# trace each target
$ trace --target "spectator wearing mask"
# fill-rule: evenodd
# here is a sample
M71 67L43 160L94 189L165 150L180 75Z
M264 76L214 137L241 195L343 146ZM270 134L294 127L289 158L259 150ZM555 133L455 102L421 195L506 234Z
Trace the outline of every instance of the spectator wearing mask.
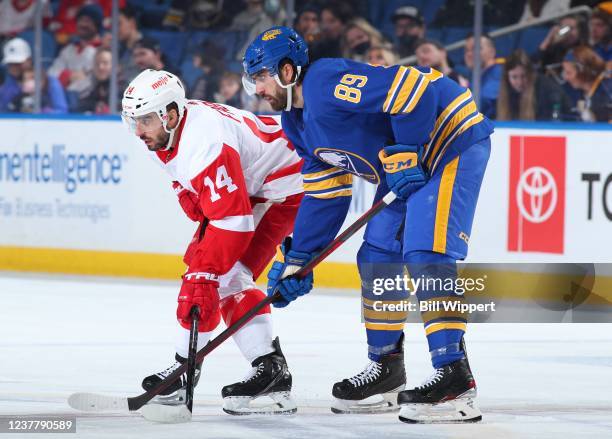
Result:
M69 44L63 48L49 69L49 74L58 78L64 87L70 92L81 92L85 90L89 84L88 77L93 68L94 59L97 47L101 44L100 33L102 26L103 16L102 9L96 5L88 5L81 8L77 15L77 24L76 31L78 39L74 42Z
M359 61L364 61L368 50L373 46L382 46L385 41L381 33L376 29L366 20L362 18L356 18L349 22L346 27L342 37L342 57Z
M563 62L563 77L573 88L581 91L581 98L578 102L576 110L581 120L587 122L612 122L611 108L612 104L612 81L606 74L604 61L588 46L578 46L568 52Z
M582 17L578 16L568 16L561 19L559 23L551 27L548 34L539 46L539 50L534 59L537 62L544 68L547 66L560 64L563 60L566 54L570 49L579 45L583 45L587 43L587 32L586 23Z
M6 43L3 49L3 58L2 63L6 66L7 74L4 82L0 87L0 112L34 112L34 96L35 90L34 73L32 69L31 50L27 42L20 38L14 38ZM41 112L46 113L67 113L68 107L64 91L60 83L56 78L48 76L43 78Z
M404 6L396 9L392 17L392 21L394 25L395 43L395 49L399 54L400 58L404 58L412 55L415 53L417 41L425 37L426 27L423 18L416 7L412 6Z
M110 79L112 67L112 54L110 49L101 47L96 52L93 72L91 80L91 85L89 89L80 95L77 108L78 112L92 113L97 114L106 114L111 113L109 97L110 97Z
M398 54L388 45L383 45L379 46L374 46L369 49L367 53L366 58L367 63L375 65L388 66L396 65L399 60Z
M319 41L311 45L309 51L309 58L311 62L319 58L332 57L342 57L341 39L347 24L354 18L355 14L350 4L339 0L334 0L326 3L322 9L320 17L321 37Z
M503 60L496 59L496 50L493 40L486 34L481 37L480 48L481 77L480 82L481 89L480 92L480 112L491 119L495 119L496 105L502 73L502 68ZM472 70L475 64L474 57L474 40L473 36L469 36L466 41L464 56L465 65Z
M590 38L593 48L598 55L607 63L612 62L612 15L604 9L596 8L590 18L589 23ZM610 7L612 10L612 1Z
M540 121L561 120L569 114L571 105L569 99L559 85L547 77L538 73L528 56L523 50L519 49L511 54L505 61L497 104L497 120L522 120L531 121L536 120Z
M307 43L309 45L316 42L320 37L320 8L315 4L309 3L300 9L294 23L294 28L304 39Z
M524 8L523 13L519 21L521 23L528 23L537 19L550 17L567 12L570 8L570 0L528 0Z
M451 68L447 57L447 53L443 45L438 41L426 39L420 39L415 45L415 54L417 58L417 64L421 66L431 67L439 71L462 86L467 88L469 85L469 81Z

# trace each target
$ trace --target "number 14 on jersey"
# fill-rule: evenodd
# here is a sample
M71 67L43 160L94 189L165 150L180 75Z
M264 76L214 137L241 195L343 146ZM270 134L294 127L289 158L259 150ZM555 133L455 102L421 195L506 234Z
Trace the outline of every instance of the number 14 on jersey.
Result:
M238 189L238 188L233 182L227 171L225 166L222 165L217 168L215 182L213 182L211 178L207 176L204 179L204 184L209 188L210 192L211 202L215 202L221 198L219 191L225 187L228 193L231 193Z

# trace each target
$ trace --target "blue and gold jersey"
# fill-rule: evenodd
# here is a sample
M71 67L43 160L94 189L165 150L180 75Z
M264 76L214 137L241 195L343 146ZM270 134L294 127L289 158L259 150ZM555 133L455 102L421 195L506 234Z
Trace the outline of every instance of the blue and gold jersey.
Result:
M304 251L316 251L332 240L342 224L350 203L352 176L358 176L374 184L380 183L385 175L377 155L384 146L393 144L424 145L423 166L432 176L440 165L477 142L486 138L492 133L492 125L477 109L470 92L434 69L397 66L387 67L370 65L343 59L321 59L310 65L303 83L304 108L283 112L282 127L304 161L303 169L305 196L295 226L295 248ZM313 224L323 224L325 229L317 231Z

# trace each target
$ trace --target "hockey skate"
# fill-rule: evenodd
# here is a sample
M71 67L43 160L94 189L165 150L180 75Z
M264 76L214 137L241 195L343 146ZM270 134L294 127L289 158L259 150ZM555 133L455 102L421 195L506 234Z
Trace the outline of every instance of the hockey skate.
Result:
M435 370L431 377L418 387L398 393L398 402L400 408L399 419L404 422L411 423L451 423L478 422L483 418L474 400L477 394L476 384L470 369L467 357L444 366Z
M225 386L222 390L223 404L223 409L226 413L234 415L267 414L289 414L297 412L297 406L291 396L292 378L287 366L285 358L281 350L278 337L273 342L273 352L257 358L252 363L253 368L248 376L242 381ZM272 401L266 403L266 398ZM258 398L264 398L261 402Z
M331 408L332 412L337 414L356 413L380 413L396 411L398 409L397 402L397 393L405 389L406 377L404 363L403 347L399 352L382 356L379 362L371 361L362 372L350 378L334 384L332 394L335 398ZM399 345L403 346L403 335Z
M185 404L186 398L187 374L183 373L180 378L159 395L152 399L150 403L154 403L168 405L176 405ZM148 391L154 387L173 372L187 360L176 353L175 361L171 366L164 370L155 374L148 376L143 380L142 385L143 389ZM196 367L194 382L194 387L196 386L200 378L202 363L199 363Z

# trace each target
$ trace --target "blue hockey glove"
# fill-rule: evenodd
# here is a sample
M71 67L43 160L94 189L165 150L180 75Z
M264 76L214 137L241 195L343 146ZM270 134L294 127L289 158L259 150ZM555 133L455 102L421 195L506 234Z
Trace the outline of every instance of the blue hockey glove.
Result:
M310 292L313 286L313 274L311 272L303 278L297 278L292 275L309 261L313 257L310 253L294 251L290 249L291 243L291 237L286 238L281 247L281 251L283 255L283 260L274 262L268 274L267 294L271 297L277 289L282 295L284 300L274 302L273 307L284 307L297 298Z
M406 199L413 193L426 184L428 177L421 165L421 161L423 150L423 146L396 144L384 148L379 153L379 158L382 164L386 174L386 180L389 187L400 199Z

